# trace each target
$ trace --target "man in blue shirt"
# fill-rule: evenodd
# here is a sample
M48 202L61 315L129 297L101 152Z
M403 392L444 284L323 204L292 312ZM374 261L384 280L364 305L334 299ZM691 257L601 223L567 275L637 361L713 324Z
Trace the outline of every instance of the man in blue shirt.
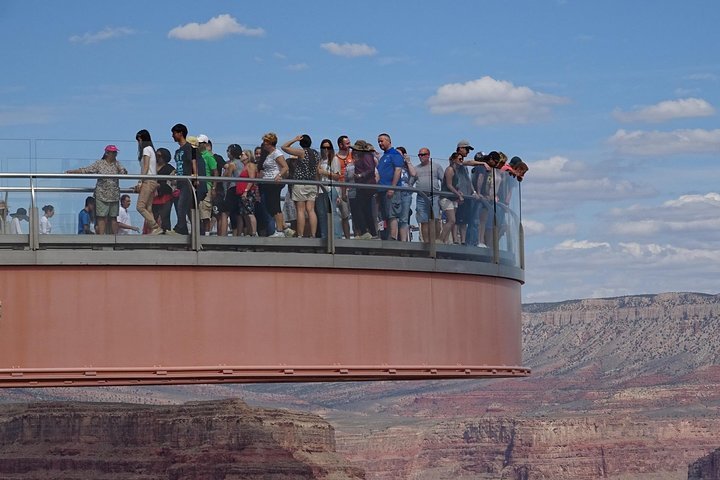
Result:
M393 187L398 186L404 186L400 180L402 169L404 165L404 158L400 152L393 148L390 136L385 133L378 135L378 145L384 152L378 161L377 167L379 178L379 184ZM392 188L387 190L380 190L378 194L380 201L380 210L382 218L387 222L387 228L389 232L388 239L398 240L398 219L400 215L402 207L401 202L401 195L396 193Z
M95 207L95 199L91 196L87 196L85 203L85 207L79 212L78 219L78 234L92 234L96 233L92 230L91 223L92 225L93 214Z

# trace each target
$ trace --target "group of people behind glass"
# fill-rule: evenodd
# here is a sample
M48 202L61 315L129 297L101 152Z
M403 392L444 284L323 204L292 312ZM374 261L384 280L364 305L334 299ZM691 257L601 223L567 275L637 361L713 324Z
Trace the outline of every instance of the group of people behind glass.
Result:
M191 211L197 207L201 235L214 229L218 235L286 237L325 237L329 234L328 213L332 210L333 232L338 237L365 239L383 238L404 241L409 239L412 200L415 196L415 213L422 241L429 241L432 229L441 242L485 246L491 243L493 225L503 225L505 211L496 209L496 203L509 205L515 183L507 180L510 175L521 181L529 167L517 156L509 160L502 152L478 153L472 158L467 158L474 149L466 139L459 142L446 167L432 160L429 149L424 147L418 151L419 163L414 166L404 147L393 148L390 135L382 132L377 139L378 151L367 140L352 141L343 134L334 143L329 139L322 139L319 151L313 148L311 136L299 135L278 146L278 136L271 132L263 135L261 145L251 150L232 143L227 149L227 160L212 152L212 141L205 135L189 136L186 125L176 124L170 131L178 146L173 155L165 148L155 149L149 132L143 129L136 134L141 175L174 175L186 178L174 180L142 179L133 189L138 195L136 209L144 219L143 234L188 234ZM78 233L117 234L120 192L118 179L97 179L94 197L89 197L78 217ZM101 159L86 167L70 170L65 173L127 174L126 170L117 159L117 147L108 144ZM197 181L197 177L227 177L227 181ZM409 186L421 191L424 195L395 188ZM174 206L177 220L171 228L171 211ZM324 181L323 187L302 181Z

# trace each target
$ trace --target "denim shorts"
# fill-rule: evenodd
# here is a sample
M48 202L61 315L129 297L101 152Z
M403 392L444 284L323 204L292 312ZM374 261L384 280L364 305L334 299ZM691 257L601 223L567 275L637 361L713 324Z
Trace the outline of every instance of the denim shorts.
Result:
M378 194L380 201L380 213L384 221L394 218L400 218L402 207L401 192L395 191L391 198L387 198L387 191L381 190Z
M396 192L395 195L400 195L401 201L401 210L398 219L398 226L405 226L409 225L411 204L412 202L412 192L403 191L401 192Z
M431 208L435 219L441 218L440 217L439 198L431 197L427 199L420 195L416 195L416 207L415 216L418 223L426 223L430 221L430 216Z

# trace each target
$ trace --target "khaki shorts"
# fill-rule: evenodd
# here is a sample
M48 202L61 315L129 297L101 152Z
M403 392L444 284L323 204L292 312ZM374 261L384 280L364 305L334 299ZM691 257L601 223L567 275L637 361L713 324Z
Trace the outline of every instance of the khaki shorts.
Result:
M440 207L442 211L444 211L453 210L457 208L457 202L453 201L446 197L442 197L439 202Z
M317 186L311 185L297 185L293 185L292 192L292 200L296 202L307 201L315 201L317 194Z
M211 219L212 209L213 206L209 194L200 202L199 207L200 219L202 220Z
M341 198L340 198L338 203L338 207L340 212L340 215L342 219L348 219L350 216L350 209L348 201L346 201Z
M119 201L111 202L105 202L96 198L96 207L95 212L97 217L117 217L119 214Z

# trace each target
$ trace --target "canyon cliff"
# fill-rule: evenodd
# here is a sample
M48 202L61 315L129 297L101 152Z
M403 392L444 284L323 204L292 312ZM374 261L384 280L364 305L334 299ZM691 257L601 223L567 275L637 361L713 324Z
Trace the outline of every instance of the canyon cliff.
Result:
M301 479L351 480L366 478L360 468L349 466L335 451L334 428L326 422L313 414L247 407L242 401L219 401L215 402L196 402L170 406L147 406L125 404L49 403L22 405L4 405L0 407L0 477L18 479L42 478L65 479L246 479L250 480Z

